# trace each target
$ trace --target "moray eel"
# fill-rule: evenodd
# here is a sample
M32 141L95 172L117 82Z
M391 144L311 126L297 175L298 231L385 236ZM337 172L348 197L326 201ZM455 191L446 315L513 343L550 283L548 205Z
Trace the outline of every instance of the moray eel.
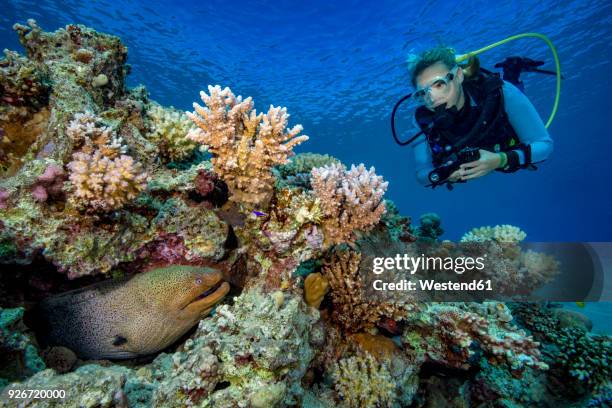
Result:
M220 271L211 268L175 265L135 275L132 279L120 282L106 281L45 299L38 306L37 319L45 333L44 343L68 347L80 357L86 359L124 359L155 353L169 346L210 313L212 309L229 291L229 284L223 281Z

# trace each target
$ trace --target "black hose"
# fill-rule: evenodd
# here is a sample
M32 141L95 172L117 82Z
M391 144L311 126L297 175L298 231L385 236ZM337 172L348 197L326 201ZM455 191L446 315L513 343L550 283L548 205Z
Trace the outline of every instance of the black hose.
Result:
M398 145L403 146L410 144L418 137L425 132L422 130L420 131L408 140L403 142L399 140L396 132L395 125L395 119L396 113L399 107L403 102L411 97L413 93L410 93L399 100L395 105L392 111L391 118L391 128L393 137L395 141Z

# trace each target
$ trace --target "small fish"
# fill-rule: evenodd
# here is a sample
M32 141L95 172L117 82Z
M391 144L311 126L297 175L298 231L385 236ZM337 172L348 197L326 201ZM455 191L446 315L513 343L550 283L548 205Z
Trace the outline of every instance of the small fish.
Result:
M577 302L575 302L578 307L581 308L585 308L586 304L585 302L579 301Z
M253 214L258 217L266 216L268 214L258 211L255 210L251 212L253 213Z

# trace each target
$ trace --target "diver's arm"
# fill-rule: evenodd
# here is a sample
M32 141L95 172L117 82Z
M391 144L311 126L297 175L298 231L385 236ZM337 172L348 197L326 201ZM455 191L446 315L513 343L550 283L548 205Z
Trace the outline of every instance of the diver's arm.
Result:
M521 142L526 145L530 146L531 154L531 163L536 163L546 160L552 152L553 148L553 142L543 122L532 103L519 89L509 82L504 81L503 89L505 108L509 121L514 129ZM525 165L525 153L521 150L514 150L518 155L520 165Z
M415 158L416 175L417 179L421 184L426 185L430 183L428 176L433 169L432 162L432 156L430 148L427 142L425 137L419 137L412 145Z

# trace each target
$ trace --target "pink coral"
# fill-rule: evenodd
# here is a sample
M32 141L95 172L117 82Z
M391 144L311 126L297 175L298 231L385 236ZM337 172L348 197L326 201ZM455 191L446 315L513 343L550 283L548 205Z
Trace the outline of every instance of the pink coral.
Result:
M373 167L368 171L362 163L357 167L353 165L349 172L342 164L333 164L311 170L311 182L314 193L320 200L324 218L322 223L326 245L332 245L355 240L355 231L368 231L378 222L386 210L383 197L388 185L381 176L377 176Z
M50 198L54 200L64 199L63 185L67 177L63 169L59 165L51 164L46 167L44 171L37 179L36 183L32 189L32 195L35 200L39 202L45 202Z

